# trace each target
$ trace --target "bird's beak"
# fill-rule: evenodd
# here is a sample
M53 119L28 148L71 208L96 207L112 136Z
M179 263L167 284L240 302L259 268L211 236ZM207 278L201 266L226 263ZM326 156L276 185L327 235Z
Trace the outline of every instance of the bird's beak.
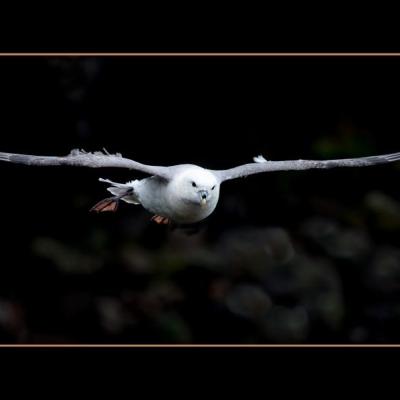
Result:
M204 190L200 190L202 191L199 191L200 200L200 204L201 206L205 206L207 202L208 196L208 192Z

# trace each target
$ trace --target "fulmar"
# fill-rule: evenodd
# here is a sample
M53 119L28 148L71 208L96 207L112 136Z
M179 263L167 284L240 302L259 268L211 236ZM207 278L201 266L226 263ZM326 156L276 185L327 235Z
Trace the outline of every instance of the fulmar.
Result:
M142 205L145 209L154 214L152 220L159 224L177 223L182 224L190 224L198 222L208 217L215 209L219 199L220 185L226 181L264 172L298 170L325 169L340 167L361 167L389 163L400 160L400 152L390 154L356 158L327 160L301 160L273 161L267 160L262 156L254 157L253 162L224 170L213 170L190 164L185 164L169 166L156 166L143 164L124 157L120 154L111 154L106 151L100 152L87 152L83 150L74 149L67 156L41 156L0 152L0 161L36 166L71 166L97 168L124 168L142 172L151 176L140 180L133 180L126 183L117 183L100 177L99 180L110 185L107 189L113 196L102 200L92 207L91 211L97 212L116 211L121 200L128 203Z

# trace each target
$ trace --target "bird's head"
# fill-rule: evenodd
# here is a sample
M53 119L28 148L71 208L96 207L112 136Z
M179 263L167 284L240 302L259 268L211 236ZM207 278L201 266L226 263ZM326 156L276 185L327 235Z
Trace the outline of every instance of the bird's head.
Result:
M176 179L176 183L179 187L179 191L183 201L187 203L196 204L202 207L213 204L214 205L218 202L220 185L215 175L208 171L199 167L192 167L194 168L189 168Z

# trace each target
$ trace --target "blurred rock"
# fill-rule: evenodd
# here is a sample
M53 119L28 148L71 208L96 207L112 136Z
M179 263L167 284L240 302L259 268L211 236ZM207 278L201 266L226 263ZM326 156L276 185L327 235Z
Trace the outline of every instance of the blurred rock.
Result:
M199 231L198 233L191 235L180 229L171 232L168 236L168 240L159 252L156 254L154 259L159 273L170 274L183 269L190 265L200 265L205 268L213 270L218 270L225 262L220 254L214 252L207 243L204 231Z
M376 291L388 294L389 293L400 291L400 249L390 246L380 246L374 255L370 265L366 274L366 282L367 286Z
M302 224L301 231L304 235L320 246L329 256L340 259L345 259L351 261L358 262L363 260L370 254L371 246L371 241L367 233L360 229L341 227L337 222L330 219L318 217L314 217L307 220Z
M306 255L298 254L291 262L286 265L274 269L265 279L264 284L268 289L271 296L278 296L282 301L287 298L299 305L303 306L314 320L318 320L322 322L331 329L336 329L340 327L344 314L344 301L342 295L342 288L341 281L333 265L327 260L321 257L311 257Z
M137 273L148 274L154 272L154 262L152 256L149 252L138 246L130 244L132 245L126 245L121 248L119 255L123 264L127 266L130 271Z
M119 334L122 332L130 318L129 317L123 308L121 302L116 299L107 297L102 297L97 300L97 305L102 327L109 333L114 335Z
M260 326L267 340L277 343L301 343L305 341L307 337L309 328L309 322L306 310L301 307L290 308L281 306L274 306L265 317Z
M289 262L296 254L289 236L285 230L281 228L245 228L240 230L234 230L226 232L222 237L215 249L225 261L227 270L226 272L231 274L240 273L249 273L257 277L261 277L265 275L269 269Z
M246 284L242 284L234 287L228 294L226 298L226 305L230 311L243 317L255 320L259 320L265 317L272 305L272 302L267 293L258 286Z
M298 273L298 280L301 287L300 294L301 302L313 318L317 320L323 321L325 325L332 329L338 329L344 317L344 301L342 291L342 284L338 274L332 263L325 259L320 258L301 257L296 264Z
M301 227L302 234L316 242L320 244L325 243L323 242L330 239L330 238L339 235L340 229L337 222L331 219L326 218L322 217L313 217L304 221Z
M138 299L138 308L147 315L160 313L161 311L170 306L183 300L184 297L182 292L173 282L169 281L156 281L149 286L145 292L141 293Z
M400 229L400 202L394 199L388 195L382 192L378 191L373 191L368 193L365 197L364 202L366 208L373 214L376 223L380 229L387 230L396 230Z
M310 316L312 316L314 321L323 322L323 325L333 332L338 331L341 327L344 317L345 305L341 293L331 290L325 292L321 291L308 294L304 296L304 305L309 313Z
M32 243L32 250L35 255L51 260L57 268L66 273L91 273L100 269L103 265L103 259L94 255L89 252L84 252L79 250L75 247L69 246L63 242L47 237L36 237Z
M231 281L225 278L219 278L212 281L209 286L209 294L211 299L218 302L223 302L228 294L230 289L231 289L232 285Z
M23 312L21 306L8 300L0 299L0 338L3 336L7 336L7 339L17 342L22 342L26 340L27 333L25 323Z
M371 247L371 242L369 237L366 232L354 229L345 229L337 236L332 238L325 243L324 246L329 255L333 257L347 259L353 261L361 261L369 255Z
M356 343L366 343L368 338L368 333L365 327L359 326L357 326L350 331L349 338L351 342Z
M183 319L179 314L175 312L170 311L159 314L154 320L155 326L160 335L165 338L164 342L170 343L170 342L179 344L179 343L183 344L192 342L192 335L189 328L186 323Z

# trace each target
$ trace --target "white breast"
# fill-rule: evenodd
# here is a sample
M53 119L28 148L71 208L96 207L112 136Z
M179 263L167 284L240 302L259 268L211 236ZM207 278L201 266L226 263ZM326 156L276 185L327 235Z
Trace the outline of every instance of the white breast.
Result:
M208 171L196 166L185 169L173 179L169 183L154 177L142 180L137 187L140 201L144 208L153 213L159 215L169 218L175 222L185 224L194 223L202 220L209 216L214 210L218 202L219 194L219 184L212 192L210 200L203 206L196 202L187 201L187 197L185 191L189 191L193 190L190 184L190 179L195 179L200 185L204 185L208 187L213 187L215 182L215 177ZM188 174L190 178L188 182Z

